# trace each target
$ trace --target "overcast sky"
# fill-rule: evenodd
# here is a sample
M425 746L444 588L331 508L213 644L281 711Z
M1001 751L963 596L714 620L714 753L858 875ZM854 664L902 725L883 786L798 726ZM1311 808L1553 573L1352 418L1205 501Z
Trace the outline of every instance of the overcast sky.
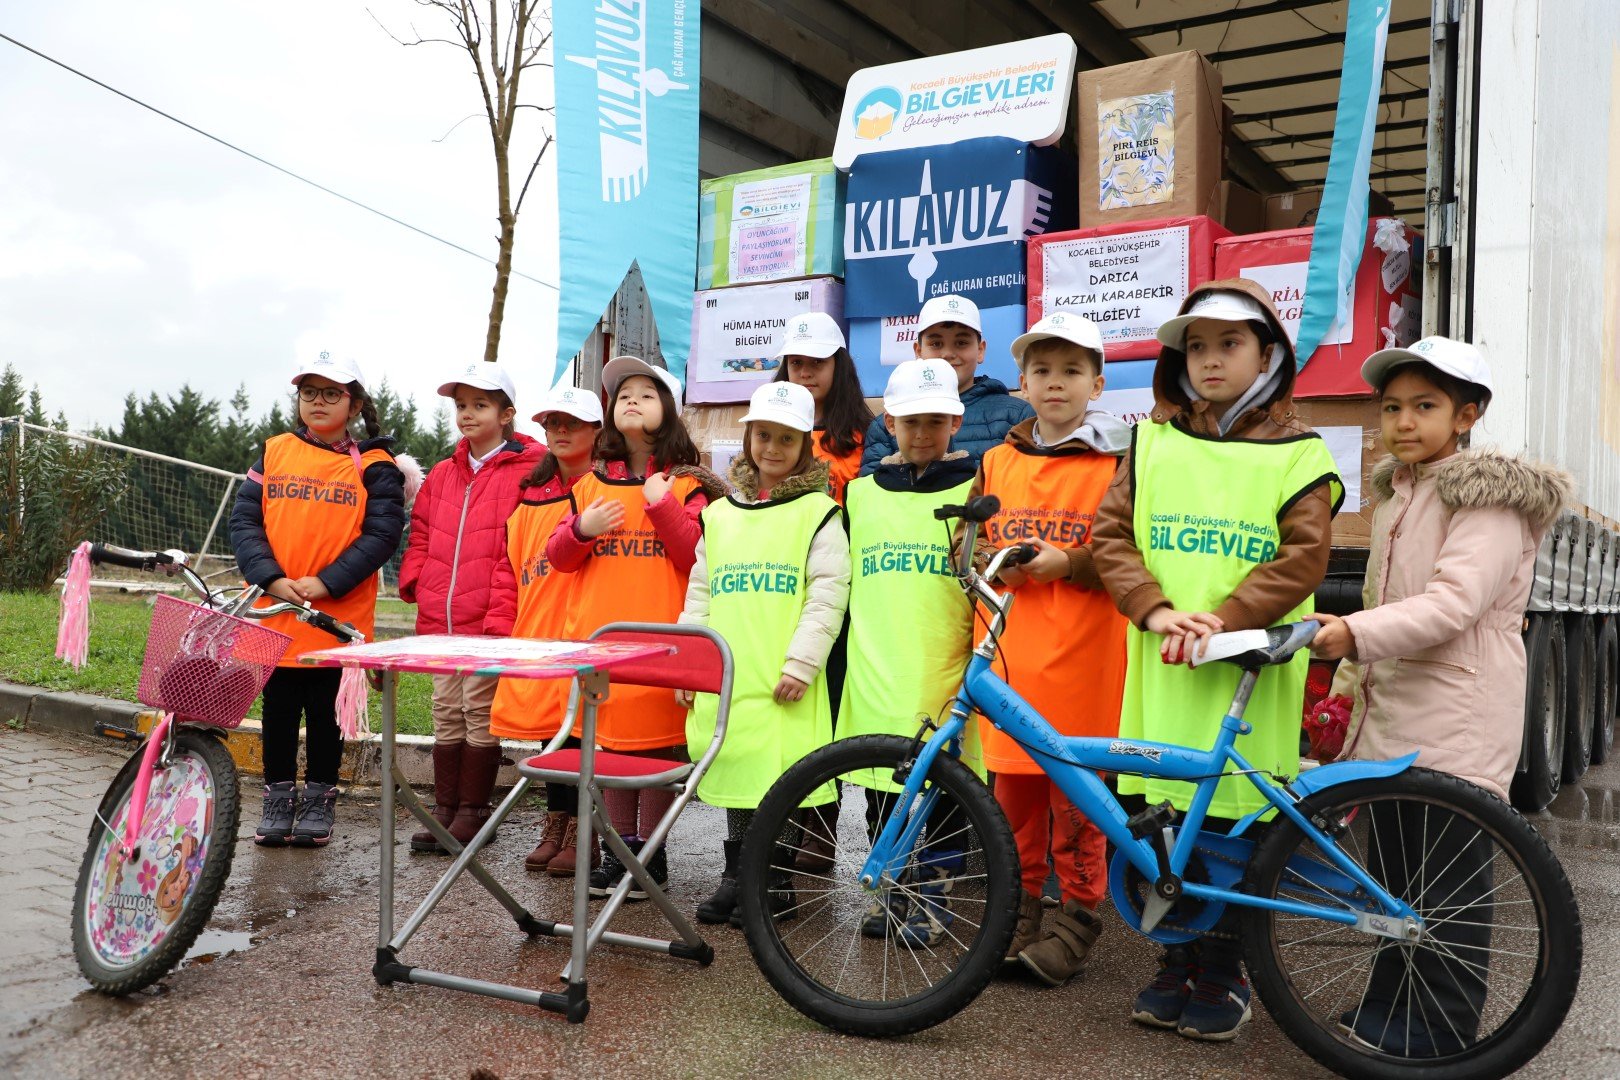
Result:
M185 383L223 400L244 382L259 414L282 392L297 358L328 349L358 357L369 378L414 395L430 416L440 372L482 355L494 267L304 186L0 40L0 364L11 362L76 429L118 420L126 393L172 392ZM294 0L271 4L166 0L15 0L0 7L0 31L228 141L475 251L495 255L494 167L476 83L465 54L445 46L403 48L387 38L360 3ZM532 413L549 382L554 351L555 292L513 276L501 356L519 380L519 415ZM520 219L515 268L556 282L555 175L543 165ZM370 10L403 35L412 19L426 35L436 17L408 0L371 0ZM550 103L550 71L541 69L524 99ZM433 141L476 111L442 143Z

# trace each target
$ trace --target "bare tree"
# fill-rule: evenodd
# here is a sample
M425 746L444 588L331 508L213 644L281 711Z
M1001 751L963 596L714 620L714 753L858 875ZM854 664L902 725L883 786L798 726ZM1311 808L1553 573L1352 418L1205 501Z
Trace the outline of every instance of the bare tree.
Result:
M409 39L394 33L373 17L401 45L445 44L463 50L472 63L482 97L494 154L500 243L483 359L494 363L498 358L518 218L535 172L554 140L553 132L543 126L541 143L529 161L527 171L513 199L513 138L519 111L527 109L543 114L553 109L520 101L520 84L525 70L553 66L545 54L552 37L550 10L531 0L489 0L481 6L478 0L413 0L418 6L431 9L450 23L449 37L422 36L413 25Z

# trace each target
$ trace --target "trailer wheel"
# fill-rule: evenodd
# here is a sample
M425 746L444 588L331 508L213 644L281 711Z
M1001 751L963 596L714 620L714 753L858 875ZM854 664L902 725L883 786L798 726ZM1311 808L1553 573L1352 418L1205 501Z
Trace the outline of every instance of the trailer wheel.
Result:
M1617 699L1620 681L1620 628L1616 624L1616 616L1609 616L1602 619L1597 637L1598 680L1594 696L1596 706L1593 727L1591 758L1592 764L1600 764L1607 760L1612 748L1617 707L1620 703Z
M1515 776L1511 791L1513 805L1526 812L1539 811L1552 801L1561 786L1565 729L1564 717L1566 668L1562 617L1555 613L1531 613L1525 639L1528 672L1525 707L1525 721L1527 728L1524 771Z
M1583 777L1591 762L1596 692L1596 683L1598 676L1597 646L1594 617L1578 614L1567 617L1565 629L1566 678L1564 684L1565 700L1564 709L1566 733L1564 743L1563 780L1573 783Z

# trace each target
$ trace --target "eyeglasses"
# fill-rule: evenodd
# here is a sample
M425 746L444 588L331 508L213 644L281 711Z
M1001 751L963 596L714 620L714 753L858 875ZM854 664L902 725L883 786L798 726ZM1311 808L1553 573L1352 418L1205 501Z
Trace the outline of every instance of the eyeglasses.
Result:
M326 387L300 386L298 390L298 397L304 402L312 403L318 400L329 405L336 404L345 398L350 396L350 392L340 387Z
M541 423L542 429L546 431L554 431L565 434L584 428L587 424L577 418L560 413L550 413Z

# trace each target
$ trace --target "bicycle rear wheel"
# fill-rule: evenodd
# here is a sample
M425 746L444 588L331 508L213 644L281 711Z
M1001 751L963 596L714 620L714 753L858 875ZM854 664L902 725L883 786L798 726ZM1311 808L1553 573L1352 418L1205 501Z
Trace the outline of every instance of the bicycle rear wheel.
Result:
M168 765L159 764L153 776L134 858L124 859L118 844L141 759L139 750L124 766L100 802L78 876L72 915L72 946L82 974L98 991L123 996L156 982L183 958L210 917L228 875L234 854L239 811L238 779L233 759L216 738L202 732L182 729L176 733Z
M906 813L916 813L929 789L939 790L916 850L893 853L893 887L869 891L857 877L871 849L867 792L873 785L890 786L895 769L911 756L913 741L893 736L865 736L829 744L805 757L780 778L761 802L744 844L740 866L742 913L749 947L764 976L790 1005L827 1027L864 1036L894 1036L918 1031L945 1021L973 1001L998 969L1014 932L1020 887L1018 860L1011 831L988 788L960 761L942 754L932 766L924 793ZM821 874L794 872L803 827L830 828L834 866ZM830 784L841 794L835 810L806 824L799 806ZM877 791L874 798L885 821L900 794ZM913 920L908 933L908 918L925 909L934 919ZM948 816L949 799L960 809Z
M1425 923L1422 939L1410 941L1372 935L1342 924L1255 908L1243 908L1244 953L1261 998L1285 1034L1322 1064L1346 1076L1439 1080L1504 1076L1528 1062L1555 1034L1569 1009L1579 981L1582 947L1580 915L1569 883L1548 845L1518 813L1480 788L1452 776L1417 767L1392 777L1353 782L1322 791L1301 803L1301 811L1390 893L1410 904ZM1251 860L1244 891L1344 911L1378 913L1375 904L1292 823L1279 817L1270 827Z

